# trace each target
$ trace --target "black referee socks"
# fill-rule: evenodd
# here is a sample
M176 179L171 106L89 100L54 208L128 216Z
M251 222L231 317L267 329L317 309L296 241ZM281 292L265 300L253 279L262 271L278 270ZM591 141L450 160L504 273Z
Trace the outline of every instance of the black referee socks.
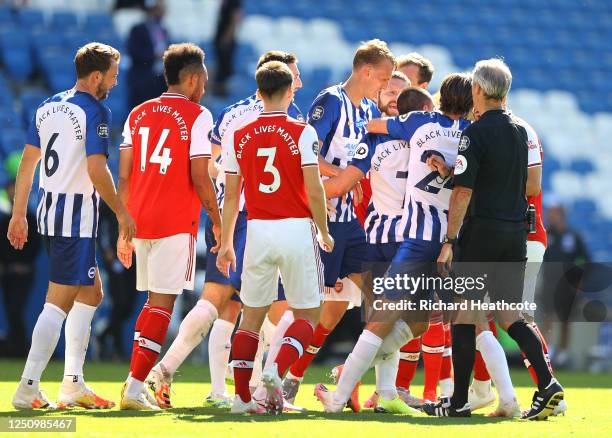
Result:
M475 359L475 325L471 324L454 324L451 329L453 350L452 348L452 359L454 371L454 392L451 398L451 405L453 408L460 409L468 402L468 393L472 371Z
M531 364L538 378L538 390L542 391L548 386L553 377L546 363L543 348L539 338L533 331L529 325L524 320L520 320L515 322L508 328L507 332L517 343L524 354Z

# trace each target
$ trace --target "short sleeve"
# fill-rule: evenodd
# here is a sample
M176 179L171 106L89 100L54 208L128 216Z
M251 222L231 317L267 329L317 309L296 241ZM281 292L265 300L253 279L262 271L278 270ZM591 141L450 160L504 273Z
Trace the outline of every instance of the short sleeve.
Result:
M86 123L86 132L85 147L87 156L98 154L108 155L110 141L109 137L109 129L111 122L110 110L102 105L97 105L90 111L86 113L87 120Z
M36 147L40 148L40 138L38 130L36 124L36 114L34 114L30 123L28 129L26 137L26 143Z
M300 136L298 143L301 159L301 167L314 166L318 166L318 155L319 143L315 129L311 125L306 125Z
M122 131L123 140L120 146L120 150L132 148L133 144L132 143L132 139L130 123L130 116L128 116L124 125L123 132Z
M191 132L190 157L191 159L196 158L211 158L211 143L209 135L213 127L213 122L211 112L205 108L202 108L202 111L195 121L192 127Z
M314 101L308 113L307 121L315 129L319 140L324 141L327 137L334 127L340 113L340 107L342 104L338 96L335 96L329 92L323 92Z
M293 118L299 121L304 121L304 118L299 108L295 103L296 102L292 101L288 109L288 115Z
M387 129L388 133L392 138L410 141L415 132L422 124L422 113L414 112L409 113L387 119Z
M482 147L477 142L469 126L462 134L459 144L459 152L456 159L454 170L454 185L472 189L474 188L482 154Z
M364 137L363 141L358 145L355 151L355 154L352 159L348 164L356 167L360 170L365 174L370 170L371 166L372 158L375 152L377 144L378 135L369 133Z
M536 167L542 165L542 148L540 140L535 131L532 127L528 126L523 126L526 130L528 139L528 167Z
M211 142L216 144L221 145L222 138L220 132L219 128L223 120L224 114L225 116L225 111L223 111L218 117L215 122L210 133L210 140Z
M235 152L234 137L234 132L227 131L223 137L222 145L224 158L223 159L223 163L224 169L226 174L240 175L240 169L237 160Z

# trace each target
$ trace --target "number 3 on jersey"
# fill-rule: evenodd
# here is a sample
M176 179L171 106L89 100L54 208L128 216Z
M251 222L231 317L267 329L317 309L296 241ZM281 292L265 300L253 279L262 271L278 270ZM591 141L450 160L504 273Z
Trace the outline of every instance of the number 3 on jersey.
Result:
M160 168L159 170L160 174L166 174L167 169L173 160L170 157L170 148L163 147L170 131L169 129L163 129L160 136L157 144L151 156L148 161L153 164L159 164ZM140 169L143 173L146 169L149 135L150 129L144 126L139 128L138 132L141 137L141 158ZM160 151L162 152L160 156Z
M274 160L276 153L276 147L270 147L268 148L264 148L258 149L257 154L258 157L267 157L267 159L263 171L267 173L271 173L273 177L273 180L271 184L267 184L259 183L259 191L265 193L272 193L276 192L279 188L281 183L281 179L280 174L278 170L274 165Z

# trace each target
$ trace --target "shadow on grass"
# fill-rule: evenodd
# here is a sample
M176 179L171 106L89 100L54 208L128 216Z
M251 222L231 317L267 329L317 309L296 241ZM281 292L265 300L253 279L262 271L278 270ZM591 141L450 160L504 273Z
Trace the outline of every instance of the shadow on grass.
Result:
M127 363L94 362L87 361L85 365L85 377L88 382L124 382L130 367ZM593 374L582 372L557 371L556 376L565 388L612 388L612 374ZM210 375L208 367L203 365L184 364L175 376L175 384L189 383L208 384ZM0 360L0 382L11 382L18 383L25 364L25 360ZM329 382L328 374L331 367L315 366L310 367L305 377L304 384L312 384L322 382ZM62 380L64 366L63 361L55 360L50 362L43 375L43 382L58 382ZM527 371L523 368L511 368L513 382L515 387L533 387L533 383ZM420 369L416 374L412 384L416 385L423 385L423 373ZM364 384L374 384L374 373L371 371L366 374L362 380Z
M82 416L89 418L147 418L161 416L177 421L183 421L187 423L268 423L307 420L323 420L357 422L375 422L384 424L407 423L417 425L437 426L487 424L498 423L519 420L504 418L496 418L479 415L475 415L470 418L435 418L422 415L402 415L380 414L369 412L354 414L346 412L341 414L329 414L318 411L310 411L306 413L291 413L278 416L268 415L236 415L215 408L198 407L194 408L177 408L161 411L123 411L115 409L111 410L97 410L73 409L57 411L22 411L0 412L0 417L53 417L57 416L78 418Z

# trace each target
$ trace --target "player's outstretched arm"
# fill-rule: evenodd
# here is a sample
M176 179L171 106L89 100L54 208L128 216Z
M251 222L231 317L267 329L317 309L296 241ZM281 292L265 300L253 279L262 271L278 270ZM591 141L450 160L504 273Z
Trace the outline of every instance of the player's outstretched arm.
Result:
M386 117L385 118L381 118L370 120L367 126L367 130L369 133L384 134L388 134L387 121L390 118Z
M107 165L107 159L105 154L92 154L87 157L87 167L90 178L94 187L101 197L116 215L119 225L119 233L125 240L129 242L135 234L136 229L134 221L117 194L111 172Z
M359 168L349 165L336 176L328 179L323 182L326 198L332 198L343 196L353 189L365 175Z
M26 217L29 194L32 187L34 174L38 163L41 157L41 151L38 147L26 144L22 155L22 159L17 174L15 186L15 193L12 214L8 228L7 237L13 247L18 250L22 249L27 241L28 231L28 225Z
M240 195L242 180L241 175L231 174L226 174L226 186L223 211L223 226L221 232L221 246L219 250L216 263L219 271L229 278L230 272L230 267L234 272L236 269L236 258L234 250L233 239L234 231L239 209Z
M214 254L218 251L220 244L221 218L216 198L216 194L214 186L208 171L209 157L191 158L191 178L201 203L209 216L213 224L213 230L217 244L211 250Z
M333 250L334 242L329 233L327 221L327 216L325 192L321 179L318 166L305 166L302 169L309 207L314 221L319 231L319 243L325 251L330 252Z

